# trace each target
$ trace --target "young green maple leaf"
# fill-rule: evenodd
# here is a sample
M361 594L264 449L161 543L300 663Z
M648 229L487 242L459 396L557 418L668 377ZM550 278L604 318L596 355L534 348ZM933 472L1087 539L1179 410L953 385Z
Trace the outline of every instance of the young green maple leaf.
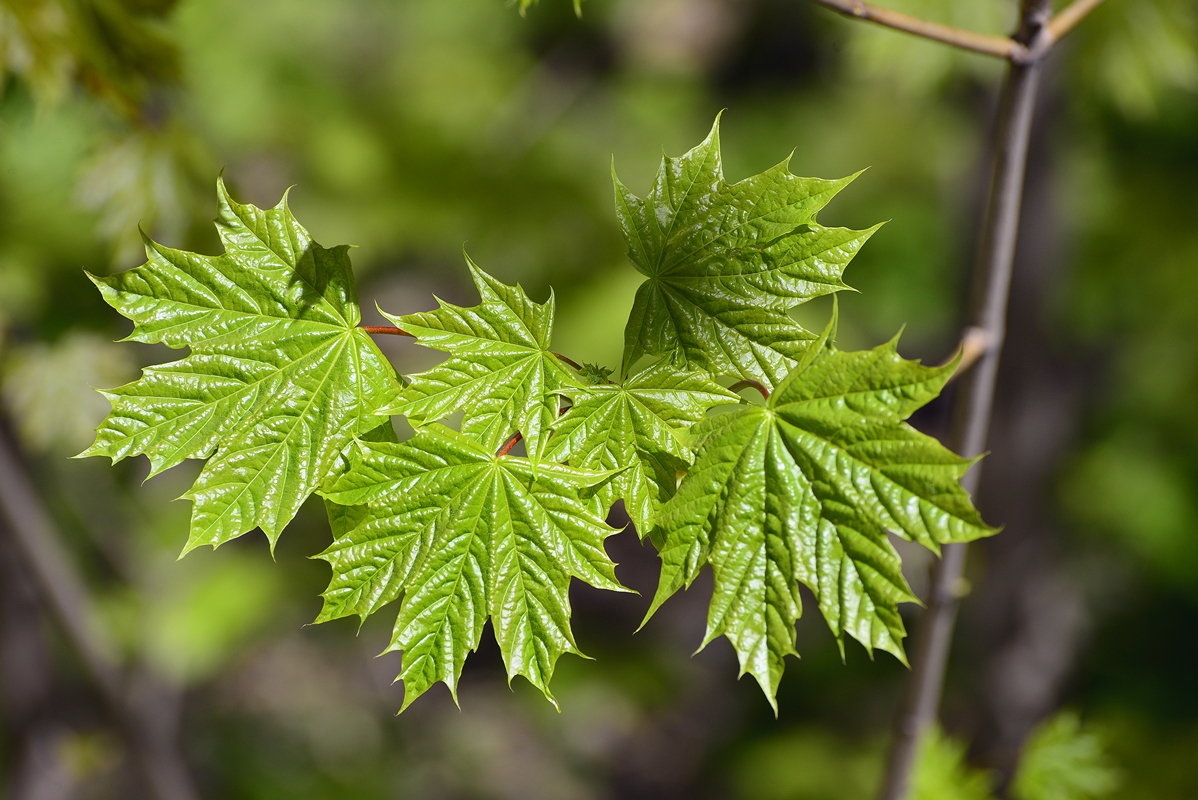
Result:
M458 411L464 412L460 430L493 450L517 431L522 432L527 452L538 454L544 436L559 414L557 391L580 381L549 347L555 311L552 294L546 304L531 301L521 287L505 285L486 273L467 257L468 268L482 300L479 306L463 308L438 300L440 307L433 311L397 316L385 315L423 345L449 353L450 358L430 370L412 376L398 403L390 411L406 415L417 425L446 418Z
M847 288L842 279L843 269L878 226L862 231L824 227L815 222L815 214L856 176L833 181L797 177L788 170L789 158L764 173L730 184L723 179L718 117L705 141L681 157L665 157L649 194L641 199L630 192L613 173L617 214L631 261L648 279L638 288L625 333L624 371L643 355L664 355L713 373L757 379L771 387L794 366L814 335L793 321L787 311L799 302Z
M557 425L545 457L582 467L620 472L596 491L605 508L621 497L629 515L642 537L649 532L658 506L675 493L678 471L686 469L691 460L690 450L679 438L679 431L696 423L714 406L738 402L738 396L713 381L706 373L680 372L667 362L657 361L618 384L601 384L562 391L574 403Z
M97 430L96 442L80 456L104 455L116 460L142 453L150 458L152 475L190 458L210 458L187 496L194 503L187 550L203 544L215 546L260 526L273 545L302 503L332 472L341 451L354 437L388 418L380 409L394 402L401 388L392 367L358 324L360 319L346 247L322 248L292 216L284 198L273 210L235 203L220 182L217 228L226 253L214 258L171 249L147 240L147 264L103 279L91 276L107 302L136 324L128 339L191 349L186 359L144 369L141 379L106 393L113 409Z
M689 586L705 564L712 565L715 581L704 644L723 634L734 644L743 672L753 673L772 705L786 655L795 653L795 623L801 612L798 583L810 588L838 641L847 633L868 648L884 649L902 659L904 630L897 604L915 599L901 572L899 557L887 538L888 531L937 551L940 544L972 540L995 532L982 521L958 480L974 461L958 456L902 421L937 395L956 366L929 367L900 358L894 341L867 352L840 352L818 344L762 406L740 406L696 425L696 461L657 518L663 574L649 614L682 586Z
M611 474L500 454L442 425L428 425L403 444L364 442L349 454L349 468L326 495L335 504L364 506L355 510L336 509L338 524L353 526L319 557L331 564L334 572L319 621L356 614L363 618L403 594L390 650L403 651L404 708L438 681L446 683L453 696L467 653L477 649L486 619L490 619L510 677L523 675L553 701L548 685L557 660L564 652L580 653L570 629L569 585L573 577L599 588L623 592L602 542L615 531L604 523L588 490Z

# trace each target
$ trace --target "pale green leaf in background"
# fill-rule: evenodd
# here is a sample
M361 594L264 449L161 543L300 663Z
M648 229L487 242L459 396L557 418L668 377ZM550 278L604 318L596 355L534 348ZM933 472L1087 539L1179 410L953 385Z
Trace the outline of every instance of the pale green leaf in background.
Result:
M1102 742L1093 732L1084 729L1076 713L1063 712L1040 724L1027 740L1012 788L1012 796L1020 800L1096 800L1113 796L1120 783L1119 774L1114 768Z

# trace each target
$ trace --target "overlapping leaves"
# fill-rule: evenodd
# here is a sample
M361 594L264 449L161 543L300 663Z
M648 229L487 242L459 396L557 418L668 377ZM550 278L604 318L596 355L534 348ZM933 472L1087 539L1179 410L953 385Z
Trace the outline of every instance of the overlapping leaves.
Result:
M192 350L185 359L145 369L142 379L105 393L114 407L98 429L96 442L81 455L105 455L115 460L142 453L150 458L153 475L188 458L210 458L187 497L194 503L188 549L204 544L215 546L260 526L273 543L304 501L330 474L339 454L354 437L387 419L380 409L394 402L400 387L393 369L362 329L346 247L322 248L294 218L283 201L270 211L234 202L220 183L217 227L226 254L212 257L183 252L148 241L146 265L95 281L106 301L136 324L128 339Z
M477 649L486 620L490 619L510 676L523 675L552 700L548 684L558 658L566 652L579 652L570 628L569 584L573 577L608 590L622 590L602 543L614 530L605 524L588 489L609 474L493 453L472 439L442 426L431 424L405 443L363 443L349 456L350 468L327 496L337 504L366 506L354 513L338 508L339 523L351 528L321 556L333 566L334 578L326 594L321 620L355 614L364 617L403 594L390 650L403 650L404 707L439 680L454 692L467 653Z
M450 358L431 370L412 376L399 404L392 409L418 423L442 419L462 411L461 431L493 449L518 431L522 434L529 453L539 452L545 434L558 416L558 401L555 392L578 382L560 358L549 348L555 308L552 296L545 304L533 303L519 286L504 285L468 260L470 272L481 299L481 305L465 308L444 302L434 311L389 318L423 345L450 353Z
M902 573L899 558L887 536L888 531L935 550L943 543L973 540L994 532L983 523L958 481L971 463L903 422L912 412L936 396L956 365L928 367L900 358L893 342L866 352L841 352L821 345L796 368L762 406L747 405L707 419L696 428L697 460L659 516L662 577L650 613L710 563L715 580L704 643L724 634L737 650L743 672L752 673L772 703L786 655L795 653L795 623L801 614L799 583L816 595L822 613L838 639L847 633L867 647L886 650L902 658L903 625L897 604L915 599Z
M632 263L648 279L639 287L625 332L624 370L644 355L662 355L714 374L756 379L772 387L795 365L814 335L794 322L786 312L797 303L846 288L841 276L846 265L877 228L861 231L824 227L815 222L815 214L856 176L834 181L797 177L788 170L789 158L765 172L729 185L723 177L718 118L706 140L683 156L664 158L648 196L637 197L614 177L617 214Z
M659 505L673 495L679 474L691 461L689 449L681 439L680 431L699 421L712 406L737 402L737 397L701 372L679 372L665 362L656 362L618 384L604 383L564 392L574 402L557 427L547 457L587 468L617 471L616 475L597 491L605 506L623 498L628 515L642 536L648 533Z
M345 249L316 245L283 204L266 211L235 203L220 186L221 257L198 256L147 243L148 264L97 282L107 301L136 323L130 339L192 349L186 359L146 369L142 379L108 393L114 407L86 455L148 455L154 474L187 458L210 458L189 496L195 502L189 546L220 543L258 526L273 541L312 491L325 493L335 540L321 556L333 570L319 621L369 615L394 602L399 612L390 649L403 650L404 707L439 681L455 692L462 666L490 620L510 675L523 675L552 699L548 684L559 656L579 650L570 629L569 587L574 579L608 590L622 590L604 548L606 508L622 498L632 521L659 546L663 571L651 612L710 564L715 580L705 640L727 636L772 703L786 656L794 652L801 586L809 587L834 634L903 656L899 603L914 600L889 534L932 548L990 534L958 483L970 463L908 426L904 419L938 394L953 370L901 359L893 342L865 352L841 352L795 323L787 313L796 303L844 288L842 269L872 232L824 227L814 216L847 182L798 178L783 164L734 184L723 179L717 125L704 142L681 158L666 158L649 195L639 199L616 181L617 213L634 266L645 275L629 319L620 381L600 366L577 369L551 349L554 299L540 304L467 262L481 302L389 318L420 344L447 353L446 360L403 385L361 328ZM760 381L766 403L752 406L725 387L731 377ZM407 415L417 434L396 443L389 415ZM528 459L507 454L518 438L524 440ZM459 431L440 423L460 413Z

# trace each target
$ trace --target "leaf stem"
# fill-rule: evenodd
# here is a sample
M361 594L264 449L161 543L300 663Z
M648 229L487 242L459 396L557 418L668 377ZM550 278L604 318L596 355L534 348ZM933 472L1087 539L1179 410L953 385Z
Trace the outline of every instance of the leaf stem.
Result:
M746 388L754 388L762 395L763 399L768 400L770 396L770 391L759 381L752 379L744 379L735 383L728 388L733 392L738 392Z
M1002 88L996 126L993 172L973 277L974 292L969 313L971 322L988 340L973 369L963 375L956 399L950 448L966 456L984 451L992 412L998 364L1003 341L1030 132L1040 68L1039 58L1024 62L1012 60ZM895 726L895 733L880 794L880 800L903 800L908 797L918 740L937 715L965 563L966 544L944 545L941 559L933 565L927 608L918 620L908 683ZM1022 0L1022 25L1015 38L1031 52L1043 52L1050 7L1049 0ZM963 488L976 495L981 472L977 464L962 479Z
M391 326L358 326L368 334L384 334L404 336L414 338L414 335L400 328Z
M570 358L558 352L551 352L555 357L577 370L582 371L582 365Z
M521 441L523 437L521 432L518 431L510 437L504 443L495 454L496 458L508 455L513 448Z

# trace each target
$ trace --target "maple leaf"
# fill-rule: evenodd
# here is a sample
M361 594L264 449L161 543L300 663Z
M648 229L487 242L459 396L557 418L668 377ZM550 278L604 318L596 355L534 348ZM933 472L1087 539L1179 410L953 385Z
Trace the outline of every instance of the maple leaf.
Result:
M822 613L838 641L847 633L867 647L887 650L902 659L904 629L897 604L915 599L901 572L899 558L887 537L888 531L937 551L941 543L969 541L995 532L982 521L958 481L974 461L956 455L902 421L938 394L956 366L928 367L901 358L893 341L867 352L841 352L818 344L761 406L743 405L708 418L694 428L697 460L659 514L662 575L649 615L682 586L689 586L704 565L711 563L715 581L704 644L723 634L734 644L743 672L752 673L773 705L786 654L795 654L795 623L801 612L798 583L815 593Z
M388 318L423 345L449 353L450 358L430 370L412 376L393 412L406 415L415 425L444 419L458 411L464 412L460 430L493 450L517 431L522 433L528 454L537 454L560 409L555 392L580 381L549 347L555 310L552 294L546 304L531 301L521 287L505 285L486 273L467 257L468 267L482 302L478 306L463 308L441 301L437 310Z
M562 391L574 403L558 424L545 457L582 467L620 472L596 491L605 508L621 497L625 502L626 511L642 536L648 533L658 506L674 494L678 472L685 469L691 461L690 449L678 438L681 430L699 421L713 406L738 402L738 396L718 384L702 372L679 372L667 362L656 361L619 384L601 384Z
M815 214L856 176L832 181L794 176L788 169L789 158L764 173L730 184L723 179L718 117L705 141L679 158L665 157L647 197L635 197L613 173L617 214L633 265L648 278L638 289L625 331L624 372L643 355L663 355L713 373L760 380L771 387L795 365L814 335L793 321L787 311L799 302L847 288L841 277L846 265L878 226L862 231L824 227L815 222Z
M210 458L186 496L194 503L186 551L203 544L215 546L260 526L272 545L303 502L332 472L340 453L354 437L388 419L382 408L394 402L401 388L392 367L358 324L360 319L346 247L322 248L295 219L283 199L273 210L236 203L218 181L219 212L217 227L226 254L213 257L173 250L146 239L147 264L109 277L91 277L108 303L135 323L129 339L191 350L183 360L146 368L141 379L103 394L113 403L111 412L98 428L96 441L79 456L103 455L115 460L144 453L151 461L151 476L189 458Z
M404 443L364 442L348 454L349 468L325 496L339 506L362 505L360 509L335 509L339 527L351 527L319 557L329 562L334 571L319 621L356 614L363 618L403 594L390 650L403 650L404 708L436 682L444 682L456 698L456 687L467 653L477 649L486 619L490 619L510 677L521 674L553 701L548 684L558 658L564 653L580 653L570 630L569 584L573 577L608 590L623 591L602 542L616 531L605 524L587 490L611 474L501 455L442 425L428 425Z

